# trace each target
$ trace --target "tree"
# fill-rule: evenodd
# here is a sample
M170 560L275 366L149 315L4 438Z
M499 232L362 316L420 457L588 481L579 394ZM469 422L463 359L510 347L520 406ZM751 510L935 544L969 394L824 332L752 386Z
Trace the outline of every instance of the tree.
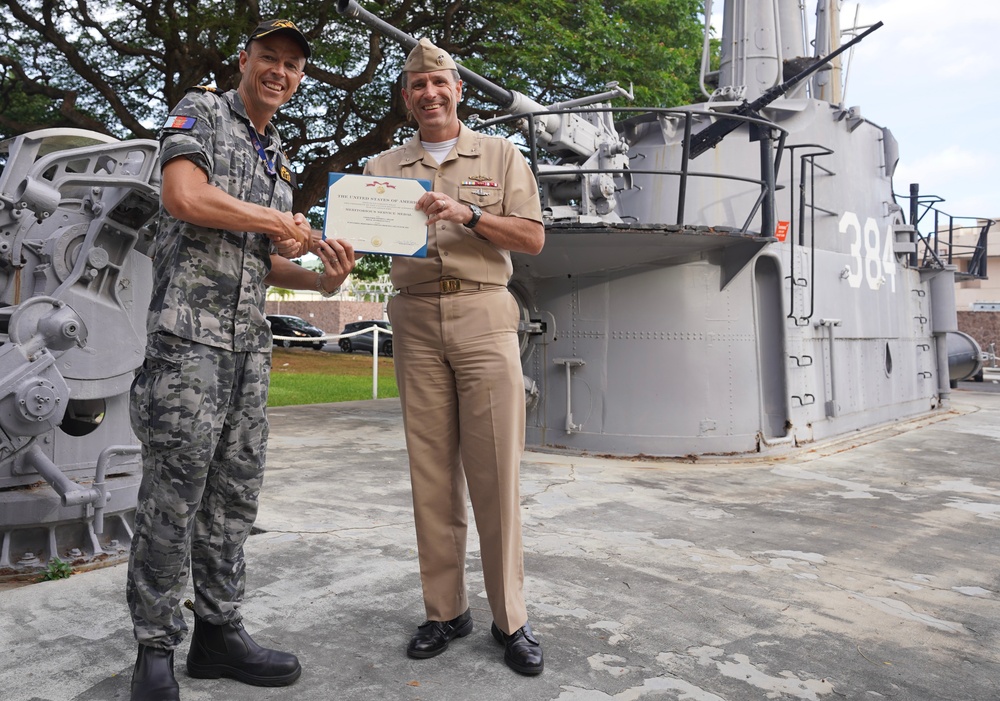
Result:
M314 51L298 94L276 117L290 158L301 167L295 210L307 211L325 199L328 172L360 172L364 160L409 135L397 80L405 52L398 44L335 12L332 0L277 1L131 0L4 0L0 8L0 28L8 40L0 52L0 137L49 126L71 126L128 138L154 138L168 111L191 85L213 84L226 90L239 82L237 58L249 32L265 17L292 17L310 40ZM637 104L667 107L695 100L701 41L701 0L506 0L372 0L362 4L374 14L414 37L426 36L484 77L546 104L601 91L608 80L636 83ZM497 107L470 88L459 114L495 116Z
M374 281L383 275L388 274L390 267L390 257L385 255L377 254L366 254L358 260L352 273L353 278L360 281Z

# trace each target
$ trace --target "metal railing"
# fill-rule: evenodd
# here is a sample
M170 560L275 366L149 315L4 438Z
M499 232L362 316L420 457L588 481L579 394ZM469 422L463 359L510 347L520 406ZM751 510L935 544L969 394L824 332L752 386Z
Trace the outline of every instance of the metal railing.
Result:
M987 279L988 234L996 220L984 217L951 215L937 206L946 200L936 195L920 195L919 185L910 184L910 195L893 194L895 198L909 199L909 224L914 227L917 239L922 246L923 255L913 252L910 265L928 268L941 268L947 265L956 265L958 261L968 260L967 269L959 274L965 279ZM979 229L975 244L964 244L955 241L956 232L964 229ZM922 223L926 226L928 218L933 222L933 230L927 234L921 233L920 227ZM972 222L963 226L960 222Z
M692 178L701 178L745 182L759 185L760 192L739 231L747 233L754 218L760 211L761 217L760 236L773 236L776 222L775 205L775 174L780 166L782 152L788 131L765 119L725 113L694 112L690 110L661 108L588 107L506 115L487 120L475 126L476 130L527 120L527 128L517 128L517 132L527 136L528 159L536 179L541 183L548 177L602 175L621 177L640 175L672 176L678 178L675 225L684 226L688 184ZM536 135L536 123L538 119L564 114L584 115L605 113L622 114L635 113L636 117L617 122L616 127L621 129L667 117L684 123L679 169L601 168L576 168L572 166L554 176L545 172ZM725 173L700 171L691 169L691 144L695 119L705 121L722 119L738 121L748 125L760 143L760 174L757 178Z
M798 327L809 323L815 312L815 286L811 282L815 280L816 244L816 213L835 215L832 211L818 206L815 202L816 195L815 180L817 170L829 176L836 176L835 172L816 163L816 158L831 155L834 151L818 144L796 144L784 147L791 153L789 181L794 185L790 189L789 220L789 232L791 236L790 246L805 246L806 210L809 209L809 233L810 267L809 278L796 277L794 250L789 257L789 312L787 316ZM795 289L797 287L809 287L809 312L801 316L795 313ZM795 179L795 156L798 149L807 149L797 156L800 163L798 187L794 187Z
M371 332L373 338L372 363L373 367L372 378L372 399L378 399L379 355L379 333L392 335L392 331L374 324L373 326L346 334L330 334L316 337L286 336L272 335L273 341L288 341L298 343L311 343L338 341L345 338L350 338Z

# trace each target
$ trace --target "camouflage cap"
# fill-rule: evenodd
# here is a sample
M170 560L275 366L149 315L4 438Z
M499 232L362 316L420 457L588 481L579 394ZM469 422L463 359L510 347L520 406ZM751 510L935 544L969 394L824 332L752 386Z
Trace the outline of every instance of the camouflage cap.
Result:
M429 72L452 69L457 71L457 64L447 52L432 44L428 38L422 38L409 54L403 67L403 72Z
M311 49L304 35L292 21L284 19L272 19L262 22L249 36L247 42L247 46L254 40L276 33L282 33L286 34L296 41L302 49L305 57L308 59L311 54Z

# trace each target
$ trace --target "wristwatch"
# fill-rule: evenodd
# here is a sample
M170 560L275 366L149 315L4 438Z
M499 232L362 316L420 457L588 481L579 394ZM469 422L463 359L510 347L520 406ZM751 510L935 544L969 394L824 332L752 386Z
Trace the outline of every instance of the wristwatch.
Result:
M340 288L339 286L333 290L329 292L326 291L323 286L323 277L321 273L317 273L316 284L316 288L320 295L324 298L329 298L334 296L339 293Z
M483 212L477 205L473 204L468 204L468 206L472 212L472 218L464 226L469 229L473 229L478 223L481 217Z

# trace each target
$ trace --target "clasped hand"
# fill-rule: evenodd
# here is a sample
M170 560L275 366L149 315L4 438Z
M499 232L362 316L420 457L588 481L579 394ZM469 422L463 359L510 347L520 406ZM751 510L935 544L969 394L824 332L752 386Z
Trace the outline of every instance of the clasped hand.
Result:
M311 250L313 244L312 229L304 214L300 213L282 213L282 230L278 233L268 235L274 244L276 252L283 257L290 259L300 257Z

